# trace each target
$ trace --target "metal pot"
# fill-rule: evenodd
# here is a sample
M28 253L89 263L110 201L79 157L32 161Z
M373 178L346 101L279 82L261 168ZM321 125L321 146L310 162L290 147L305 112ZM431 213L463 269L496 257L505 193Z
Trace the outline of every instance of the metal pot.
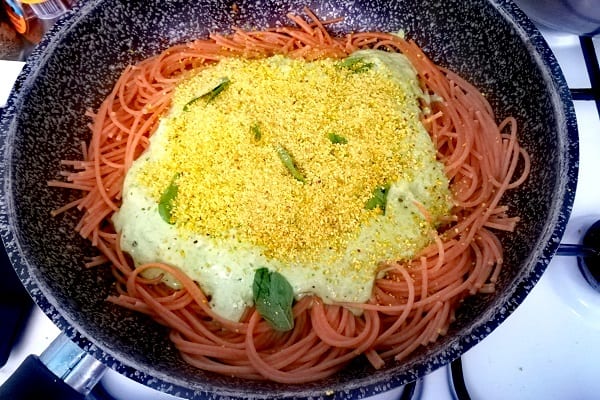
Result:
M560 241L573 201L577 177L578 145L575 119L570 95L556 61L537 30L513 3L507 0L461 0L347 1L322 0L299 2L289 0L241 1L88 0L59 22L31 56L14 89L2 122L2 162L0 170L3 177L0 228L7 251L21 280L39 306L75 342L103 363L127 376L156 389L184 397L218 398L222 396L271 398L294 397L354 398L371 395L410 382L457 358L496 328L522 301L541 276ZM532 172L526 184L508 194L507 203L522 219L516 232L500 237L506 249L504 267L494 295L477 295L464 301L449 332L435 343L419 349L402 363L391 362L376 372L360 357L340 373L322 381L297 386L232 378L199 371L182 361L163 328L148 318L111 305L104 300L111 293L113 280L109 269L83 269L84 257L96 254L91 245L72 230L78 218L74 212L51 219L50 211L76 198L77 194L48 187L45 182L57 176L60 160L78 155L79 141L88 139L86 108L97 108L124 67L156 53L170 45L205 36L211 31L228 32L232 26L266 27L286 22L286 12L300 13L306 4L322 18L344 16L345 20L332 28L337 33L359 30L405 31L438 63L452 69L471 81L487 96L500 119L513 114L520 125L519 137L532 159ZM230 13L234 3L240 12Z
M595 0L515 0L515 3L529 16L536 22L549 28L561 31L566 31L580 35L594 36L600 34L600 4Z

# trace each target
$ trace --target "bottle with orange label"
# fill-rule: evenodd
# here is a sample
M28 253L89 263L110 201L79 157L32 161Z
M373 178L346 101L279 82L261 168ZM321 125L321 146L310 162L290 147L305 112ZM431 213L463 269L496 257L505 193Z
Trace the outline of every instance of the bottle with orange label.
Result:
M33 44L37 44L41 39L43 35L54 23L59 17L70 9L74 0L0 0L5 9L9 19L16 31L22 35L26 40Z

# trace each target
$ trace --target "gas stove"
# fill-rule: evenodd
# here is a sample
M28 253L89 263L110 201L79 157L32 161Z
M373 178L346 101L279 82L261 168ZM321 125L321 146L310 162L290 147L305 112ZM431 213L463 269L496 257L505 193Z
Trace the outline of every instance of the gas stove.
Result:
M576 257L555 256L540 280L520 306L495 330L451 365L441 368L412 384L372 397L379 400L406 399L438 400L455 399L596 399L600 390L599 372L600 348L597 344L600 333L600 293L590 286L579 271ZM575 35L539 28L558 60L573 95L579 131L580 159L578 185L572 213L561 243L580 243L588 227L600 217L600 186L597 182L597 174L600 168L600 72L596 61L600 52L600 38L579 37ZM0 370L0 384L5 381L29 354L40 354L61 332L35 305L30 307L21 332L17 334L6 364ZM178 398L147 388L109 369L89 397L97 399L123 399L172 400ZM4 78L3 86L10 86L20 67L20 63L0 62L0 73Z

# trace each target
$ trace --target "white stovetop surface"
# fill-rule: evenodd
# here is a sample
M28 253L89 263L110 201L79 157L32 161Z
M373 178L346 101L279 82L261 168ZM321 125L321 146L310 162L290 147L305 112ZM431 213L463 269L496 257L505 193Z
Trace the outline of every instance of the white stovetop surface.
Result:
M541 279L518 309L499 327L463 356L463 370L471 398L491 400L518 399L591 399L600 397L600 294L590 288L580 274L574 257L555 257ZM593 101L575 101L580 137L580 166L578 184L573 211L563 238L563 243L578 243L588 227L600 217L600 187L596 177L600 169L600 120ZM12 352L8 362L0 371L0 383L4 382L28 354L40 354L59 333L58 328L37 308L28 323L27 329L21 341ZM577 36L543 30L544 35L558 59L569 86L573 88L585 88L590 86ZM172 400L177 398L154 391L109 371L100 382L116 399ZM421 399L449 400L453 398L447 388L448 368L441 368L423 379ZM0 106L4 105L6 93L21 67L20 63L0 61ZM382 400L398 399L401 388L372 398ZM595 40L596 49L600 51L600 37Z

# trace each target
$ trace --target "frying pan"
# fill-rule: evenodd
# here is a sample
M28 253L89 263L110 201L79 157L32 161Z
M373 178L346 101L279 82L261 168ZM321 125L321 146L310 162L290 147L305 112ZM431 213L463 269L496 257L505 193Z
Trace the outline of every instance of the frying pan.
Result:
M38 305L76 343L106 365L131 378L159 390L184 397L333 398L361 398L410 382L452 361L489 334L520 304L540 277L559 244L573 202L577 176L578 150L577 131L571 97L558 66L540 34L512 2L505 0L436 0L370 1L213 0L88 0L59 22L32 55L17 82L2 122L2 193L0 228L7 251L18 275ZM98 107L125 66L153 55L173 44L207 36L209 32L231 32L231 27L262 28L288 23L284 14L291 11L300 14L306 5L323 18L344 16L345 20L331 27L335 34L361 30L404 31L409 38L413 38L435 62L453 69L478 87L490 101L499 119L513 114L520 126L519 138L533 160L529 181L505 197L511 213L522 216L517 231L500 236L506 250L503 269L495 294L470 297L463 303L449 332L437 342L421 348L401 363L391 362L376 372L360 357L335 376L311 384L291 385L243 380L200 371L184 363L167 337L167 330L147 318L105 302L114 287L109 268L83 269L84 259L97 253L93 247L72 230L79 216L73 212L51 219L50 211L78 197L74 192L47 187L46 181L57 177L60 159L78 157L80 140L89 139L85 109Z

